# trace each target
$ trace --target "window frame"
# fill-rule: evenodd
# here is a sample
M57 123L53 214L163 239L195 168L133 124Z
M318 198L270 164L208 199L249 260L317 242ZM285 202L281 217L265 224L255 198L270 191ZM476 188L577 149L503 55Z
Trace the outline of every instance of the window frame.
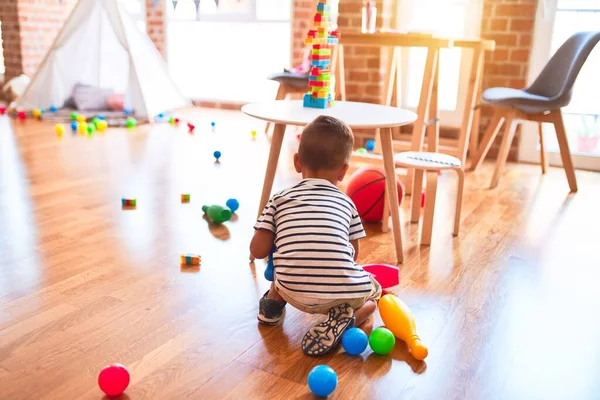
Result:
M290 13L287 18L277 19L259 19L257 11L258 9L258 0L247 0L250 4L249 11L244 13L225 13L219 12L211 14L202 13L199 7L194 16L190 17L179 17L174 14L174 10L172 4L168 5L167 15L166 16L168 20L177 21L204 22L242 23L274 23L291 22L293 10L290 6ZM205 1L215 1L213 0L202 0ZM181 1L189 1L187 0L178 0Z

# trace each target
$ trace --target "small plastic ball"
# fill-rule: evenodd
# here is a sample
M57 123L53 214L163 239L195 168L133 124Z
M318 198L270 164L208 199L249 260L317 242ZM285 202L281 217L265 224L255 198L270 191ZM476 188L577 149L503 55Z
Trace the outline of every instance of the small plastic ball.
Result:
M375 141L373 140L368 140L365 145L366 150L370 152L372 152L375 148Z
M77 121L73 121L70 123L70 127L72 131L77 131L78 127L78 125L79 125Z
M99 120L97 123L96 127L99 132L103 132L107 129L108 125L108 123L104 120Z
M386 355L390 353L393 349L395 345L395 338L393 334L388 328L381 327L372 331L372 332L369 338L369 344L374 353L381 355Z
M169 123L172 125L176 124L175 123L175 121L174 117L170 117L169 119Z
M164 118L164 114L163 113L159 113L157 117L162 120Z
M179 118L174 118L174 124L177 125L179 124L180 120Z
M83 115L78 115L77 114L76 119L79 123L86 122L87 120L85 116Z
M131 109L127 108L126 107L123 111L125 115L129 115L133 114L133 111Z
M126 127L130 129L135 128L137 124L136 118L130 117L126 119Z
M255 138L257 136L257 132L256 130L252 130L251 133L252 138Z
M99 374L98 379L98 384L100 388L107 396L114 397L121 395L127 388L130 382L130 375L126 367L120 364L111 364L111 365L104 367Z
M213 121L212 123L211 121L211 127L215 127L216 125L217 124Z
M58 108L56 106L52 105L51 105L48 110L49 111L53 113L57 112L58 110Z
M81 135L85 134L86 130L87 132L88 124L85 122L81 122L80 124L79 122L78 130Z
M346 352L350 355L360 355L366 348L368 344L368 338L365 332L358 328L350 328L343 334L342 339L342 346Z
M18 111L17 116L21 121L24 121L26 118L26 113L23 111Z
M97 117L94 117L91 122L97 129L98 126L98 122L101 120Z
M311 370L308 375L308 385L313 394L322 397L327 397L336 389L338 382L337 374L332 368L326 365L318 365Z
M214 152L213 155L216 159L218 162L222 154L221 152L217 150L217 151Z
M368 153L367 149L363 148L358 148L360 149L357 149L356 153L361 154L366 154Z
M63 134L65 129L64 130L64 126L60 124L56 124L58 125L55 125L55 131L57 135L57 136L62 137Z
M86 130L89 135L92 135L95 130L95 126L92 124L87 124Z
M95 117L101 120L105 120L106 119L104 115L100 114Z
M78 113L74 112L73 111L70 115L70 119L73 121L78 120Z
M0 105L0 115L5 115L6 113L7 107L3 105Z
M226 201L226 205L234 214L239 208L239 203L237 199L231 198Z
M39 109L34 109L32 112L32 116L35 118L40 118L42 114L42 111Z

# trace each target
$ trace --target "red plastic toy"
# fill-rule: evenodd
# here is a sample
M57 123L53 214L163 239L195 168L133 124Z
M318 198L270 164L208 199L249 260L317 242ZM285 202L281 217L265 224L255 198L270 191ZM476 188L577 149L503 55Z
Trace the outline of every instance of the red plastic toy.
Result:
M98 384L101 390L109 397L115 397L121 395L127 388L130 382L130 376L126 367L120 364L111 364L111 365L104 367L101 371L98 377Z
M399 284L399 269L395 266L384 264L372 264L368 265L364 265L363 269L373 275L374 279L382 286L382 289L386 289L390 287L395 286Z
M192 124L188 122L187 124L189 131L189 133L193 133L195 128L196 127Z
M7 107L3 105L0 105L0 115L5 115L6 113Z
M18 111L17 116L21 121L24 121L26 118L26 113L23 111Z

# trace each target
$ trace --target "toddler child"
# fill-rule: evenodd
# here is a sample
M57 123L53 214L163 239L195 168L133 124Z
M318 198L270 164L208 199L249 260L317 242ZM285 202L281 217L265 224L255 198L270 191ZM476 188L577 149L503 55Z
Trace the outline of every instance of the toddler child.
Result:
M328 116L320 116L303 129L298 151L294 156L294 165L297 172L303 174L301 182L272 196L255 224L255 233L250 246L251 253L257 258L267 258L274 244L276 249L273 255L275 274L270 290L260 299L258 321L274 326L283 320L286 302L306 313L327 314L327 320L311 328L302 339L302 348L305 353L312 356L323 355L337 346L345 330L355 325L361 325L376 310L376 302L381 296L381 287L356 261L359 250L359 239L366 236L355 206L349 197L337 188L336 184L342 180L347 172L354 141L352 131L345 123Z

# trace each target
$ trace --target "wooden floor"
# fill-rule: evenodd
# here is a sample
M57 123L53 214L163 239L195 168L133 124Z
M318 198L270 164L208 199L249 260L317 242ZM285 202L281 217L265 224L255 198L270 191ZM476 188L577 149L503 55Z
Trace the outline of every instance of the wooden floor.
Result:
M455 177L452 173L442 174L431 248L417 246L418 226L407 223L409 201L402 202L406 261L401 270L401 284L393 290L414 309L421 338L431 350L426 362L416 362L400 343L389 357L366 353L355 359L340 352L317 360L301 355L300 339L317 318L289 309L283 326L272 328L257 325L257 301L269 286L263 277L264 262L248 265L248 251L269 145L261 132L263 125L234 112L199 110L190 114L198 129L194 137L164 124L132 132L114 131L92 138L67 136L59 142L51 124L29 121L23 124L0 117L0 399L102 399L95 377L103 366L117 361L128 366L133 378L125 399L308 399L307 372L322 362L335 368L340 379L335 399L600 399L600 173L578 172L580 192L569 197L566 178L559 168L542 177L538 166L510 165L496 190L487 190L492 165L467 175L460 236L451 237ZM369 226L359 262L395 262L391 236ZM237 219L216 229L202 219L202 204L223 203L232 196L241 200ZM289 160L296 144L295 134L289 134L275 184L278 189L298 180ZM180 268L178 255L185 252L202 254L201 268ZM121 197L137 197L137 211L121 210ZM180 204L180 193L191 192L191 204ZM223 154L220 164L215 164L211 153L218 148ZM251 141L250 130L259 130L257 141ZM378 315L372 324L382 325Z

